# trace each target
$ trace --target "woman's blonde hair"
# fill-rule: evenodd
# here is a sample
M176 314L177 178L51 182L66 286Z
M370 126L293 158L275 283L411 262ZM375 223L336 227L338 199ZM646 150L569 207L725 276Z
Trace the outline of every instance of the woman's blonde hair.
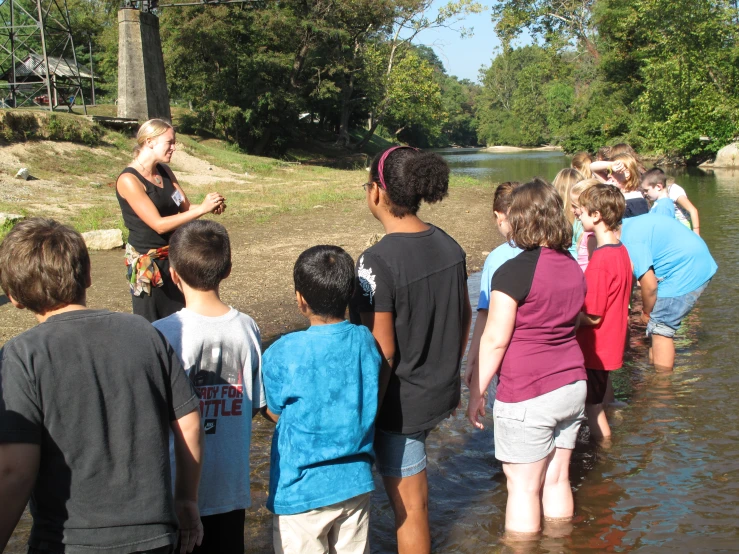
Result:
M153 139L165 133L170 129L174 129L172 125L166 121L161 119L150 119L141 125L136 136L137 143L133 150L133 154L134 158L138 156L146 143L147 139Z
M508 241L525 250L530 250L540 246L545 246L555 250L566 251L572 245L573 228L568 222L564 215L562 199L553 186L543 180L536 178L534 180L516 188L512 193L510 209L508 213L508 221L511 227L510 233L506 237Z
M587 152L583 151L577 153L574 155L571 163L571 167L577 170L582 174L582 178L587 179L591 178L592 174L590 169L590 165L593 161L592 156Z
M635 150L627 143L620 143L610 147L609 153L611 158L614 159L618 156L624 154L631 156L636 162L640 174L643 174L646 170L639 156Z
M583 192L591 187L600 183L597 179L591 178L582 180L576 183L571 187L568 197L571 195L579 199L580 196Z
M618 154L612 158L612 161L621 161L629 172L629 176L624 183L623 189L625 192L629 192L639 190L641 181L641 172L639 163L635 158L628 154Z
M574 221L574 215L571 209L571 202L569 196L569 191L572 186L579 181L583 180L584 177L578 170L570 168L566 168L559 171L552 184L560 195L563 201L564 212L571 225Z

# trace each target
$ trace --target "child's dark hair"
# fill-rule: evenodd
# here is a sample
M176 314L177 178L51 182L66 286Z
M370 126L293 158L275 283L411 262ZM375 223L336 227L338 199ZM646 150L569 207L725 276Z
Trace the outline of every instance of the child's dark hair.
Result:
M625 199L622 192L614 185L598 183L585 189L579 197L579 204L590 214L595 212L599 212L602 220L609 230L616 230L621 224L626 206Z
M329 245L318 245L305 250L298 258L294 266L293 274L295 290L301 294L314 314L322 317L343 318L354 289L354 263L351 256L340 247Z
M231 252L229 236L224 226L213 221L203 220L195 220L183 225L175 231L170 240L169 257L172 266L186 284L196 290L207 291L217 289L221 281L229 275L231 268Z
M565 251L571 246L573 231L572 226L565 217L562 198L553 186L542 179L537 178L515 189L512 194L510 209L508 213L508 221L512 229L507 237L508 241L525 250L531 250L540 246L545 246L555 250Z
M78 232L51 219L43 218L31 218L17 224L9 233L0 245L0 283L5 294L36 314L42 314L67 305L84 303L86 289L90 283L90 258L85 242Z
M374 157L370 171L370 179L385 191L390 201L390 211L393 216L401 218L409 214L415 215L418 211L422 200L432 204L441 200L448 194L448 189L450 169L445 160L437 154L422 152L410 147L392 147Z
M667 177L663 170L659 168L652 168L644 173L642 176L642 185L646 184L651 187L658 185L660 185L664 188L668 187L667 186Z
M493 211L503 214L507 214L508 210L510 207L512 193L515 188L519 187L523 183L517 182L503 182L495 189L493 204Z
M598 161L610 160L611 156L611 149L607 146L603 146L598 149L596 153L595 159Z

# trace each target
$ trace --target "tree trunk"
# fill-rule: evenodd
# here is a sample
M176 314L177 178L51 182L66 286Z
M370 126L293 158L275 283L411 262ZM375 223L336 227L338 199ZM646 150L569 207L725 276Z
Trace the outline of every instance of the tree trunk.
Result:
M272 127L270 125L264 132L258 141L254 149L253 155L259 156L263 154L271 138L272 131Z
M360 142L356 145L355 149L361 151L369 142L372 138L374 134L379 123L379 120L374 120L370 128Z
M293 88L299 88L300 84L298 80L299 75L301 72L311 46L311 35L306 34L302 45L295 57L290 77L290 83Z
M352 106L351 101L354 90L354 74L352 73L348 81L342 89L341 104L338 138L336 144L341 146L348 147L351 145L351 138L349 132L349 126L352 110Z

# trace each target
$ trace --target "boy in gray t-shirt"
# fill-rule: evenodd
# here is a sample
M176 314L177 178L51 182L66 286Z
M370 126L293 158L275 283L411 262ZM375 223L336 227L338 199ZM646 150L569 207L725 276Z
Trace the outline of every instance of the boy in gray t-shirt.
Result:
M74 230L49 219L32 218L18 224L0 244L0 284L14 307L31 310L40 324L7 342L0 352L0 553L4 548L29 499L33 523L28 543L30 552L127 554L141 552L171 552L177 541L182 542L178 552L191 551L203 534L197 503L202 441L199 401L170 345L140 316L85 308L86 290L90 285L90 258L83 238ZM178 458L174 489L171 483L167 433L171 428Z
M205 531L203 543L194 551L198 553L239 554L244 553L244 535L245 509L250 506L249 455L252 418L265 403L261 374L261 342L259 330L252 318L224 304L219 297L219 284L231 271L231 258L229 237L224 227L216 222L197 220L180 227L171 237L169 255L173 282L184 292L186 307L178 312L152 324L165 336L181 359L184 368L199 394L201 415L205 432L205 452L198 504Z

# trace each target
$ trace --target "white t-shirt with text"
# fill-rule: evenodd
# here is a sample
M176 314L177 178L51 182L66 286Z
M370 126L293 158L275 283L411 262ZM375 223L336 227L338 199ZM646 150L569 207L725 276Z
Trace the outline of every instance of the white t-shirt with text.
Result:
M214 515L250 507L249 457L252 422L252 410L266 405L261 373L261 341L259 329L252 318L232 308L222 317L206 317L185 308L178 312L152 324L164 335L180 358L184 368L199 394L201 414L205 435L204 461L199 490L199 508L201 516ZM171 439L170 450L174 479L175 471L173 444Z

